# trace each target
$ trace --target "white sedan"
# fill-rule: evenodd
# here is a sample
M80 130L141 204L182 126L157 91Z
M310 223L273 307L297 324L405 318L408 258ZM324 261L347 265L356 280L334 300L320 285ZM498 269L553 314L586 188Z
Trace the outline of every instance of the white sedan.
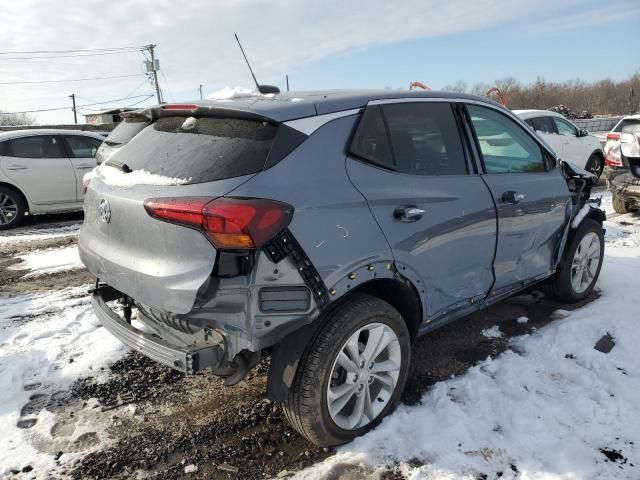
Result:
M514 110L515 114L528 124L561 158L595 174L599 179L604 167L604 156L601 142L586 130L577 127L563 116L554 112L543 110Z
M96 166L95 154L104 138L98 134L73 130L34 129L12 131L0 133L0 230L11 228L18 225L26 212L33 214L50 213L81 210L83 201L83 190L82 181L84 174Z

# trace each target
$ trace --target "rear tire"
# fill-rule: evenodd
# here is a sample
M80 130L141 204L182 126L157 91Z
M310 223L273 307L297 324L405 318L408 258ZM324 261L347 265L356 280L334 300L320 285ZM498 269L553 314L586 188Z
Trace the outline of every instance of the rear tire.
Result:
M601 269L604 252L604 237L602 227L600 223L590 218L586 218L580 224L567 245L561 266L555 276L545 285L545 289L549 295L559 301L567 303L573 303L583 300L591 293L597 281Z
M299 363L293 383L283 407L290 424L302 435L315 444L321 446L332 446L345 443L365 433L378 424L396 405L405 386L410 360L410 337L407 325L397 310L387 303L370 295L358 294L331 314L320 331L310 342ZM396 366L394 360L401 364Z
M18 226L22 221L26 210L26 206L22 197L17 191L12 188L0 186L0 230L6 230Z
M625 214L630 212L629 205L624 199L624 198L614 193L612 199L612 205L615 212L621 214Z

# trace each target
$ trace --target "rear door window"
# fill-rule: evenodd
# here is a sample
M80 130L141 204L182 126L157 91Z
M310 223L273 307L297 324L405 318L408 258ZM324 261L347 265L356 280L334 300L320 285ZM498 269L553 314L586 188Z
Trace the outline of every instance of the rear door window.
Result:
M64 135L63 137L66 141L73 158L89 158L94 157L102 141L92 137L76 135Z
M184 179L189 183L201 183L255 173L263 169L278 128L276 125L267 122L243 119L210 117L165 117L157 120L145 128L109 158L105 164L127 166L123 170L144 170L150 173L168 177Z
M551 117L545 116L543 117L537 117L532 119L533 125L535 130L542 133L551 134L557 134L558 132L554 123Z
M457 123L450 104L446 103L425 102L403 103L384 105L383 110L389 131L396 168L400 172L417 175L433 176L444 175L462 175L467 173L467 165Z
M4 155L19 158L65 158L66 154L64 153L58 140L54 135L36 135L16 138L11 140L8 145Z
M542 149L534 139L518 124L506 116L489 108L469 104L467 107L476 136L477 142L481 152L487 173L520 173L541 172L545 171L545 163Z

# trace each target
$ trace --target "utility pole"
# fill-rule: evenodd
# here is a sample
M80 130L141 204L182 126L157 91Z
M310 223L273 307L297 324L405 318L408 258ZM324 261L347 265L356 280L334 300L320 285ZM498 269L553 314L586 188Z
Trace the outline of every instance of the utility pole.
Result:
M68 97L72 99L72 108L74 116L74 123L77 124L78 124L77 118L76 105L75 98L75 94L72 94Z
M200 84L199 87L200 100L203 100L203 92L202 90L203 84Z
M146 46L146 47L150 54L151 60L150 64L151 68L147 68L147 72L151 71L156 92L157 100L159 104L163 103L160 89L158 81L157 70L159 65L156 64L156 60L154 54L154 50L156 46L155 44L150 44Z

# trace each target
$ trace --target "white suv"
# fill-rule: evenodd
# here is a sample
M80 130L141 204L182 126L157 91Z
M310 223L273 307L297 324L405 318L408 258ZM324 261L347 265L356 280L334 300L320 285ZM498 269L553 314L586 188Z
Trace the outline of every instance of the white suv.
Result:
M20 223L25 213L35 214L82 210L83 190L82 182L84 174L96 166L95 155L104 138L99 134L74 130L32 129L6 132L0 133L0 230L15 227Z
M586 130L577 127L559 113L543 110L514 110L514 113L527 123L561 158L595 174L599 179L604 167L604 155L600 141Z

